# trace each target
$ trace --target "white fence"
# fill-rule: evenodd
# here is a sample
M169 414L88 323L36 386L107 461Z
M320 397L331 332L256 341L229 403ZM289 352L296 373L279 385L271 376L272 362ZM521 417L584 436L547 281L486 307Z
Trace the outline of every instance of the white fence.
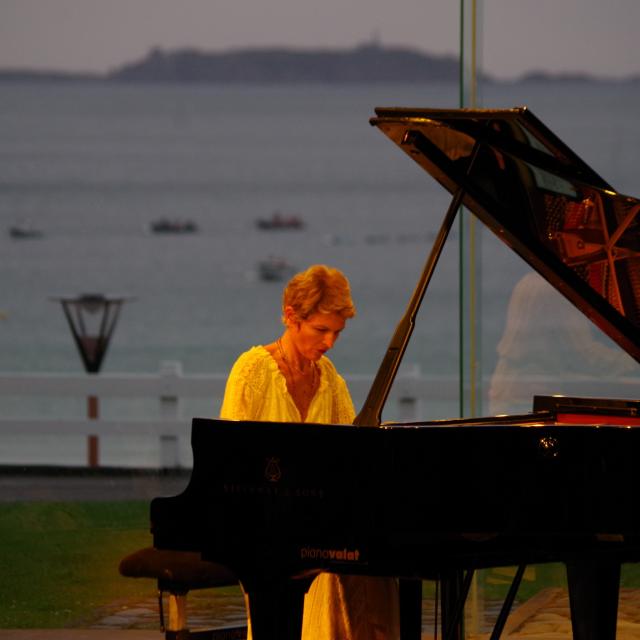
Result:
M192 417L216 417L223 396L226 374L183 374L180 362L165 362L155 374L30 374L0 373L0 465L47 466L96 466L130 468L190 468L192 464L190 437ZM410 421L458 415L458 381L450 378L423 375L418 367L404 367L396 379L383 417L388 420ZM638 398L640 385L637 378L619 379L608 385L601 380L584 379L562 380L557 388L567 395L595 395L602 397ZM532 394L551 386L547 376L522 380L523 395L517 408L521 413L530 410ZM357 407L362 405L374 375L346 375L346 379ZM141 402L135 411L101 411L112 399ZM98 398L101 409L97 417L89 418L87 398ZM58 408L64 398L76 402L75 414L70 417ZM16 405L29 408L28 417L9 410L9 403L17 398Z
M146 399L149 416L139 410L136 417L103 417L100 409L96 418L90 418L90 409L84 414L88 417L64 417L44 403L35 417L7 417L7 411L0 411L0 465L89 466L148 468L189 468L192 463L190 440L191 421L193 417L214 417L224 391L227 374L184 375L178 362L162 363L159 373L143 374L32 374L0 373L0 406L9 397L19 397L24 407L48 399L74 398L84 404L90 397L99 399L99 406L110 399ZM409 421L418 417L417 386L421 375L415 370L397 378L394 393L398 407L397 415ZM346 376L353 398L365 398L374 376ZM200 414L188 411L190 399L204 400L207 409Z

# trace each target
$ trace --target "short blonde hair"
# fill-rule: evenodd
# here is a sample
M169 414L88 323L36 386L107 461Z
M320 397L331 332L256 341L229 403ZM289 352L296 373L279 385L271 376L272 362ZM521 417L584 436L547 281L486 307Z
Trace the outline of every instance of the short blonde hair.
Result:
M302 320L306 319L316 313L336 313L346 319L351 318L357 313L351 295L349 281L340 270L323 265L314 265L292 277L284 289L282 300L283 313L287 306L292 307L297 317Z

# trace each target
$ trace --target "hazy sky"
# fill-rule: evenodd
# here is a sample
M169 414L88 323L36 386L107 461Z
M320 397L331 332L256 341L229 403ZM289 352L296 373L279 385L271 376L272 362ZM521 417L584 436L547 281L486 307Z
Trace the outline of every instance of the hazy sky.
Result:
M376 37L385 45L408 45L430 53L458 55L460 0L0 0L0 68L29 68L77 71L104 71L144 56L154 45L169 49L193 46L208 51L267 45L288 45L296 47L350 47ZM483 0L480 59L483 70L492 75L508 79L533 70L564 72L589 72L599 75L621 75L640 74L640 0Z

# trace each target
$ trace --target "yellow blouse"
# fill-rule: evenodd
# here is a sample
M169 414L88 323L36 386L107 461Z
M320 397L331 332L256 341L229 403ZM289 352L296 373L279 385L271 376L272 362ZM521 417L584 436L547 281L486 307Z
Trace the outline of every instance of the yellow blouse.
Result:
M298 409L288 391L286 380L273 357L263 346L254 346L239 357L231 370L226 387L220 418L232 420L251 420L289 422L301 422L301 417ZM324 356L317 362L320 373L320 382L318 390L311 402L305 422L332 424L351 424L355 416L353 403L344 379L340 376L329 358Z
M313 582L305 598L302 640L399 640L399 614L397 581L390 578L351 576L322 573ZM271 354L262 346L254 346L239 357L232 368L227 383L220 415L221 419L287 422L301 422L300 413L288 391L285 378ZM305 423L351 424L355 416L353 404L347 385L328 358L324 355L318 362L320 373L320 386L311 402ZM249 620L249 640L251 640L251 629Z

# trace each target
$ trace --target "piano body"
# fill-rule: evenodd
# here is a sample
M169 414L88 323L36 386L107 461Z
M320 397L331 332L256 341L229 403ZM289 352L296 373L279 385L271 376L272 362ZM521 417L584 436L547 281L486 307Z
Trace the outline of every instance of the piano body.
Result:
M458 209L464 205L630 355L640 361L640 201L620 195L525 108L499 110L377 109L372 122L451 193L452 201L412 297L396 329L367 398L353 425L305 425L193 419L192 436L194 463L191 479L182 495L155 499L151 505L152 531L156 548L200 551L203 557L228 566L238 577L248 595L255 640L299 638L303 595L318 571L399 577L403 588L403 638L421 638L416 610L422 578L443 580L443 637L460 638L460 613L471 573L476 568L557 561L567 565L574 639L615 639L620 564L640 561L640 511L637 507L640 482L640 401L535 398L534 411L525 415L428 421L408 424L381 423L382 410L411 334L417 312ZM498 637L518 586L516 580L491 637Z

